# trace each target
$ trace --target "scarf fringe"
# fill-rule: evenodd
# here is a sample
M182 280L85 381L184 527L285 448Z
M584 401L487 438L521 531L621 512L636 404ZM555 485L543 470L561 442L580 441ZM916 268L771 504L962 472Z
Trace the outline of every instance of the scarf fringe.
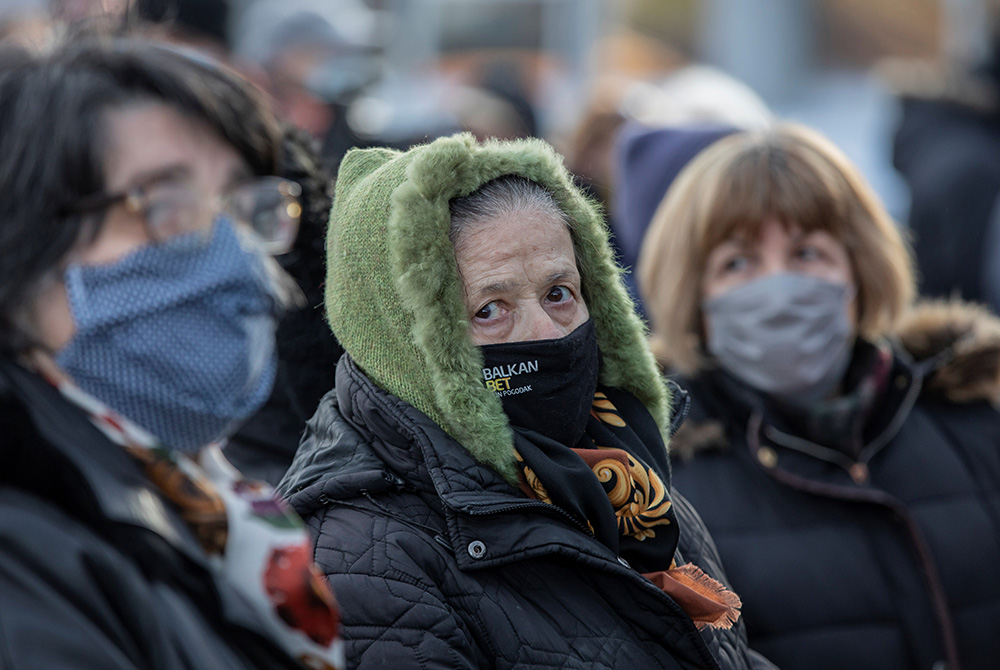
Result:
M697 566L693 564L687 564L667 571L669 575L700 595L712 601L725 608L722 612L699 616L693 619L699 630L706 626L724 630L730 629L739 620L742 603L738 595L713 578L706 574Z

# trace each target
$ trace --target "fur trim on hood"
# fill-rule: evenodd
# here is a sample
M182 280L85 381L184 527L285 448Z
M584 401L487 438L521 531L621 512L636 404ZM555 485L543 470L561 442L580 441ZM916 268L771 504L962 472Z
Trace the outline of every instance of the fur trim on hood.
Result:
M985 400L1000 406L1000 320L985 307L956 300L929 300L918 303L905 315L896 333L896 337L903 348L917 362L929 368L926 372L923 395L939 398L954 403L963 403Z
M340 168L328 237L326 301L329 323L342 346L373 382L422 411L483 462L516 484L513 438L499 399L481 382L482 354L472 343L454 251L448 235L450 225L449 200L469 195L490 180L507 175L519 175L546 187L569 217L584 293L603 359L599 382L631 392L650 409L666 440L669 429L669 397L645 340L644 329L620 281L620 269L613 260L606 227L598 207L574 186L560 156L541 140L478 143L470 134L459 134L402 152L381 149L355 150L347 154Z

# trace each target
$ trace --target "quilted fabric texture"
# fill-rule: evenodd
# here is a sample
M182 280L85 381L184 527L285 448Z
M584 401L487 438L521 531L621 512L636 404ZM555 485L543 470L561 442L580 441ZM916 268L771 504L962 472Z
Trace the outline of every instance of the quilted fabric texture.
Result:
M558 508L519 496L496 471L482 464L419 410L376 387L346 355L338 366L336 390L326 396L308 426L304 442L280 487L317 535L316 560L331 581L343 610L343 635L350 668L440 668L766 668L772 666L747 650L742 624L728 631L700 631L670 598L581 529ZM713 545L698 517L675 491L674 498L682 530L678 562L695 562L710 575L724 581Z

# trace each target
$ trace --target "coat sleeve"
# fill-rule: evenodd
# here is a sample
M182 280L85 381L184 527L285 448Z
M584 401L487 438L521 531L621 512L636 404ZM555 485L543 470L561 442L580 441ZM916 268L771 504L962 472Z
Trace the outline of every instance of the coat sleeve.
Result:
M110 670L137 670L142 667L140 648L131 637L123 615L142 619L139 611L127 611L140 605L127 603L123 598L109 598L109 589L129 583L131 566L113 562L113 552L103 552L100 544L54 509L37 499L5 491L0 494L0 652L0 668L7 670L34 668L106 668Z
M300 667L258 631L224 618L215 592L208 591L208 583L191 572L196 566L163 551L164 542L145 528L114 528L114 541L84 525L38 497L0 487L0 670L46 668L128 670L173 670L181 668L285 668ZM146 555L141 567L134 554L123 551L119 544Z
M327 576L341 608L341 624L348 667L360 669L419 667L425 670L475 668L490 664L476 644L468 620L459 610L460 595L444 593L454 566L448 559L447 552L430 537L391 519L338 508L329 508L319 523L310 518L310 524L317 536L315 560Z

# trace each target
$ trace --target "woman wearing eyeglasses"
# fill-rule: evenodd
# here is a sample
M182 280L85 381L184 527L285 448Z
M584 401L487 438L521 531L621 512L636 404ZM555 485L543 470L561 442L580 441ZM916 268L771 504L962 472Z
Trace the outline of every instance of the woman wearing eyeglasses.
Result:
M224 459L219 447L268 397L275 373L274 324L288 293L269 254L282 253L294 239L299 212L298 185L274 177L278 142L274 122L252 89L224 70L166 47L117 41L69 44L41 56L13 50L0 54L0 337L0 425L6 434L0 452L0 650L13 667L187 668L336 667L340 664L336 604L312 564L307 534L297 517L275 502L270 488L242 478Z

